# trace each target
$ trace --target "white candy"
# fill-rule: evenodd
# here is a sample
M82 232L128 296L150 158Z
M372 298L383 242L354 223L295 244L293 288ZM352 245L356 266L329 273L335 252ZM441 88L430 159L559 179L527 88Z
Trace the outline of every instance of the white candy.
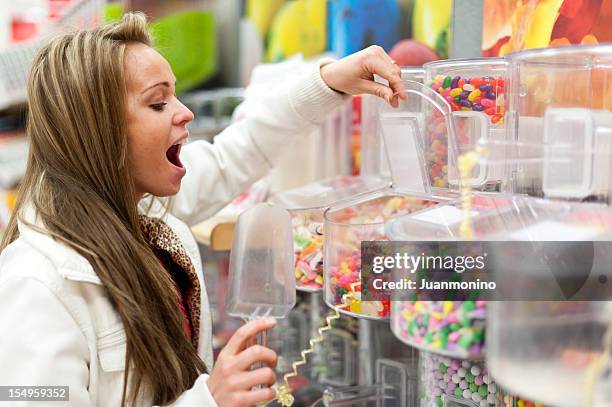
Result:
M476 365L472 366L470 371L474 376L478 376L481 372L481 368Z
M467 372L465 368L460 368L457 370L457 374L462 378L465 377L465 376Z
M488 401L484 399L480 401L479 406L482 407L488 407L489 405Z
M480 402L482 399L482 398L478 392L474 392L473 394L472 392L472 400L476 402Z
M436 397L441 395L442 394L442 390L439 388L435 388L433 392L434 396Z
M440 380L438 383L439 388L444 389L446 388L446 382L444 380Z
M469 391L471 390L465 389L462 394L463 396L463 398L467 399L471 399L472 393Z
M496 385L493 383L492 383L488 385L488 392L492 394L495 394L496 392Z
M461 378L457 375L459 374L453 374L451 378L452 382L456 383L458 384L461 380Z
M483 382L488 385L489 383L490 385L491 381L488 375L485 374L483 377Z
M471 363L468 361L464 360L463 362L462 360L462 367L466 368L466 369L471 367Z
M493 394L489 394L487 397L487 402L491 405L495 405L496 403L496 398Z

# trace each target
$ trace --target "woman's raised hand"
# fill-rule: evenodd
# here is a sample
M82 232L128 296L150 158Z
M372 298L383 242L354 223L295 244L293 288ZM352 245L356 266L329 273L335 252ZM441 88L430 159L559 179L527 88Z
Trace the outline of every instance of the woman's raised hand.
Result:
M401 80L401 73L400 69L386 52L379 46L374 45L341 59L322 66L320 75L329 87L339 92L354 95L366 93L375 95L384 99L394 107L398 107L399 99L406 99ZM375 82L373 78L374 73L388 81L389 86Z

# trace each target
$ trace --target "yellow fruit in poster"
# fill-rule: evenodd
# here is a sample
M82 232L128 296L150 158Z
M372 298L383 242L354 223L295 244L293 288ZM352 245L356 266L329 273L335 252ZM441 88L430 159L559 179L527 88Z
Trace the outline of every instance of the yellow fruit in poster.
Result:
M559 10L564 0L543 0L538 2L532 15L526 31L524 48L536 48L545 47L549 45L553 28L558 15Z
M272 62L281 61L297 53L301 53L307 58L325 51L327 43L326 32L326 0L295 0L284 5L275 16L269 35L269 43L266 56L267 61Z
M285 0L246 0L246 15L248 19L252 21L263 38L267 35L269 29L275 16L281 7L285 2Z
M436 45L441 33L448 29L451 17L452 9L452 0L415 0L414 9L412 19L413 35L413 39L423 43L427 45L431 48L437 50Z

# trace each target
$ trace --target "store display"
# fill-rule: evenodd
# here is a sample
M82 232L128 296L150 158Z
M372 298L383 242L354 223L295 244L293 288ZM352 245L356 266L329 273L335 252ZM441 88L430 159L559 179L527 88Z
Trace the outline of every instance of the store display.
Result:
M473 407L497 406L497 393L498 389L483 362L454 359L437 355L427 352L421 352L419 360L420 396L420 407L438 407L463 405Z
M612 79L610 64L612 57L612 45L595 46L576 46L523 51L505 56L509 63L509 80L507 104L507 114L514 119L508 121L508 150L516 159L508 169L510 192L559 199L607 202L609 193L609 137L610 119L605 117L612 109L612 89L608 85ZM556 157L560 152L563 157Z
M326 248L326 255L332 255L331 259L326 266L326 278L331 279L326 286L326 300L328 304L348 314L364 316L374 318L388 318L390 314L390 304L389 300L361 302L362 293L369 288L361 286L361 256L360 245L362 241L387 240L384 231L384 225L388 220L420 210L439 203L441 201L392 194L391 191L381 191L362 198L363 202L343 208L334 209L326 214L325 230L327 238L331 241Z
M384 188L390 183L388 171L383 170L382 164L386 159L378 126L376 123L381 103L373 97L365 97L362 118L362 134L363 138L362 157L365 165L360 176L342 176L310 184L277 194L271 198L270 202L285 207L292 217L295 259L295 273L297 289L304 291L317 291L323 288L323 213L330 206L349 199ZM422 81L424 72L421 68L401 67L402 78L406 80Z
M447 127L440 129L440 133L450 137L450 110L447 104L439 101L442 96L416 82L406 81L405 85L409 100L396 109L383 107L380 112L380 130L385 142L392 182L392 187L333 206L324 213L324 232L326 236L324 261L325 271L325 299L328 305L346 314L375 319L387 319L390 314L390 302L388 298L362 301L362 294L372 291L372 287L362 287L360 255L362 241L379 240L387 240L385 233L385 223L394 218L409 214L447 201L448 197L432 195L430 174L421 149L421 135L425 127L422 111L429 108L438 113L442 119L447 119Z
M469 182L472 190L500 191L505 168L498 164L491 164L504 156L503 145L497 144L506 139L504 119L506 104L507 78L507 64L502 58L490 58L486 59L469 59L438 61L428 63L423 66L426 72L426 84L441 95L450 104L453 114L457 147L460 155L473 150L478 143L488 143L488 163L480 162L474 167ZM439 135L440 118L435 114L428 121L432 123L427 132L425 141L435 186L445 187L448 182L456 182L457 174L448 174L448 147L445 142L445 137Z
M439 354L460 358L484 358L484 353L487 306L485 301L476 300L432 301L427 293L416 290L407 290L395 297L391 309L391 327L396 337L408 345ZM396 219L386 225L386 235L393 241L413 242L430 241L456 241L464 239L464 232L462 226L465 215L463 208L463 201L455 201L424 210L414 215ZM476 225L479 219L491 213L503 214L512 203L507 198L486 194L472 195L469 216ZM476 234L482 230L477 225ZM418 275L423 271L417 270Z
M434 350L441 354L482 356L485 339L486 307L486 301L417 301L392 301L392 329L398 338L408 344L423 349Z
M556 406L575 406L580 404L590 376L603 352L604 334L610 319L609 302L569 302L495 301L487 304L487 359L490 372L500 384L512 391L537 401ZM507 199L495 198L492 203L501 199L502 205L489 205L489 210L474 217L474 240L546 241L555 240L589 241L610 240L612 229L612 213L608 207L591 204L575 204L545 201L532 198L516 197ZM529 269L521 266L521 261L529 261L529 256L525 254L525 259L517 262L514 274L505 278L512 280L509 286L524 294L533 286L540 293L558 286L564 279L549 285L541 279L550 277L529 274ZM388 227L396 230L409 231L423 239L425 228L423 223L409 218ZM609 254L599 252L594 259L594 264L610 264ZM404 331L398 329L403 323L395 313L393 328L400 338ZM597 277L591 282L586 280L583 287L598 286ZM503 280L498 279L498 285L503 286ZM451 230L457 231L459 227L455 226ZM416 340L410 337L410 344ZM533 253L545 253L537 250Z
M292 218L293 236L295 260L295 274L297 289L305 291L317 291L323 288L323 213L330 205L355 196L383 188L388 182L384 178L368 177L363 176L351 177L345 176L308 185L276 195L269 201L273 203L287 208Z

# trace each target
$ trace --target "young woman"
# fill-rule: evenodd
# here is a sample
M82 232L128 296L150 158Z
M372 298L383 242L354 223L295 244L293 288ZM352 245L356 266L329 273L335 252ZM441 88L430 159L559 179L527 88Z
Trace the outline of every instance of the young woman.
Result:
M22 402L18 405L117 406L121 405L246 406L273 399L275 352L262 346L245 347L251 337L274 326L274 321L255 321L240 328L219 355L213 369L210 316L197 246L186 224L193 224L210 216L268 171L284 145L315 127L350 94L373 93L396 105L393 94L401 88L399 69L379 47L372 47L339 61L325 61L307 75L278 89L251 111L241 123L232 126L216 138L214 145L197 141L182 149L193 114L174 95L175 79L167 62L151 47L144 16L129 13L118 23L60 36L45 46L34 60L28 83L30 157L14 214L0 247L0 386L69 386L69 403ZM169 213L155 197L175 197ZM390 86L379 85L371 80L375 73L389 80ZM249 367L258 361L270 366L251 371ZM265 384L262 390L250 390L257 384Z

